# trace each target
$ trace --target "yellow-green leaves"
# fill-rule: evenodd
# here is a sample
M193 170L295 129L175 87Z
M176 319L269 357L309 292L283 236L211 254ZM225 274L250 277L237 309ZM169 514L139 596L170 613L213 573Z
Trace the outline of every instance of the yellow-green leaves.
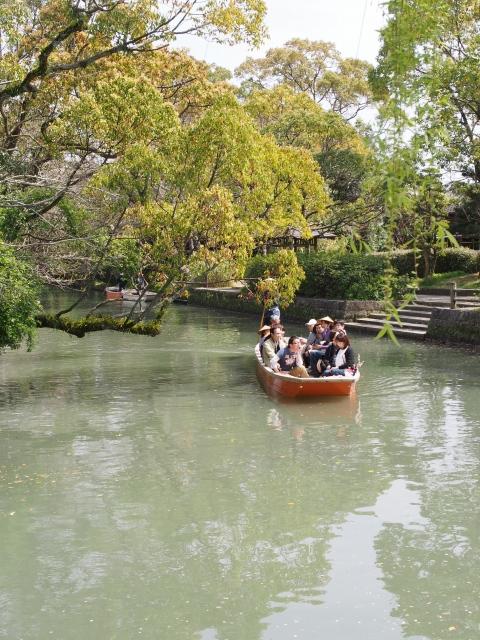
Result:
M157 272L159 282L182 279L182 269L187 268L189 273L197 273L224 265L234 266L238 276L256 243L295 229L307 236L311 233L309 225L324 215L328 199L324 183L311 154L307 150L279 147L272 138L261 134L252 120L233 96L222 96L211 106L199 120L190 126L176 129L171 137L177 142L166 145L162 139L129 145L118 160L101 170L93 183L96 188L117 195L120 206L128 207L127 226L122 230L126 237L136 237L143 253L142 262ZM104 204L112 206L108 198Z
M345 116L352 117L367 105L370 95L370 90L367 75L371 65L356 59L343 59L332 43L295 38L286 43L284 47L270 49L264 58L258 59L248 58L236 71L236 75L243 78L247 89L270 87L272 83L288 85L294 92L306 94L316 102L328 106L334 111Z
M155 144L158 149L171 146L175 141L178 119L171 105L165 103L161 94L150 84L141 78L137 80L118 76L97 83L95 87L78 97L72 96L65 106L62 116L50 129L49 138L65 149L109 155L115 157L139 141L143 141L147 144Z
M210 23L217 33L213 33L214 37L218 40L226 39L232 43L242 41L248 42L254 46L260 46L266 34L263 22L266 12L266 4L264 0L209 0L204 3L206 23ZM207 31L211 33L213 28L206 26Z
M305 276L305 272L298 264L296 254L290 250L282 249L269 256L268 263L268 267L263 276L257 283L255 293L258 304L262 304L266 307L274 303L280 304L283 307L288 307L294 299L299 287Z

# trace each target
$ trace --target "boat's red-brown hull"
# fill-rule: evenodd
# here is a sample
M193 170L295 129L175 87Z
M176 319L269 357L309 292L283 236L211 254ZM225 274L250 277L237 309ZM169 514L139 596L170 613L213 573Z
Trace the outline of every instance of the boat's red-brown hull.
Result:
M124 289L119 291L117 287L108 287L105 289L106 299L109 300L123 300L129 302L136 302L141 297L141 302L149 302L156 297L156 293L151 291L146 291L141 294L135 289Z
M115 290L107 288L106 290L105 288L106 298L108 300L121 300L123 297L123 292L118 290Z
M285 374L274 373L270 368L265 367L261 359L258 348L256 348L257 368L257 376L268 394L292 398L299 397L340 396L348 396L354 391L356 383L360 376L359 372L354 376L315 378L298 378Z

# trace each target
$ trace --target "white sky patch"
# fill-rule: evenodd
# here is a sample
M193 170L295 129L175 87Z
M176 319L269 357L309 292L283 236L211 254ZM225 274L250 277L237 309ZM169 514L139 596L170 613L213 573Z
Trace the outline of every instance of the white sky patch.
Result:
M378 32L385 22L382 4L383 0L316 0L266 0L268 8L266 23L270 37L260 49L253 50L245 45L230 46L213 43L197 37L181 37L176 42L176 46L187 48L194 57L233 70L248 57L261 57L269 48L283 46L289 39L296 38L333 42L344 57L358 57L374 64L380 45Z

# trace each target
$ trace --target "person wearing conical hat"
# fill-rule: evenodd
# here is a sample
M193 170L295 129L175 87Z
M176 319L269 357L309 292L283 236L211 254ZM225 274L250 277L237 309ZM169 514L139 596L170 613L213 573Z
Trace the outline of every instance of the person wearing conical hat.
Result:
M260 349L265 341L265 340L269 338L270 334L270 329L272 328L268 325L264 325L258 330L259 337L259 341Z
M319 319L318 323L322 326L322 340L327 343L330 343L333 337L332 332L332 327L334 320L329 316L327 315Z
M306 322L305 325L309 332L309 333L306 339L302 338L301 340L302 344L302 355L304 363L308 366L309 362L309 353L312 345L315 339L315 335L314 328L317 323L317 319L313 318Z

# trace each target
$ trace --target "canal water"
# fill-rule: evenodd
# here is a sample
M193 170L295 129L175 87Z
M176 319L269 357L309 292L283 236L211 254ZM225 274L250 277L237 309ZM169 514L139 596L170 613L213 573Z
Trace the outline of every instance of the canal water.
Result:
M151 339L103 331L81 339L44 329L33 352L6 352L0 358L0 638L11 640L157 639L176 640L478 640L480 636L480 357L466 352L408 342L401 346L354 336L354 347L365 361L356 397L282 403L269 398L256 381L252 349L258 325L253 318L186 305L170 309L160 336Z

